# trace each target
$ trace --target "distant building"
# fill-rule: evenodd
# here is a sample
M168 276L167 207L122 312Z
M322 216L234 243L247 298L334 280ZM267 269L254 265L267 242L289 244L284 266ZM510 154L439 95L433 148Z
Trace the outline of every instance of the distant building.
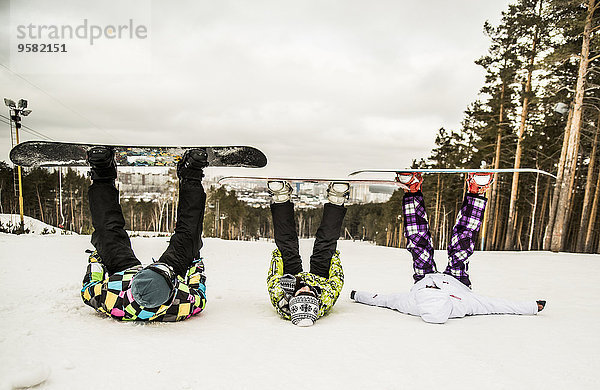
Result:
M137 200L154 201L161 198L173 196L177 181L176 170L172 168L137 168L129 170L125 169L119 171L117 182L121 197ZM224 185L227 190L234 190L238 199L253 207L267 207L271 202L271 198L267 190L266 182L258 181L238 180L236 181L228 181ZM295 204L298 208L316 208L327 202L326 193L328 183L295 183L292 197ZM351 184L350 198L347 204L380 203L385 202L389 199L395 187L389 186L362 184ZM212 187L218 188L220 176L206 176L203 181L204 186L207 190Z
M118 173L117 185L119 189L121 197L148 201L157 199L171 194L175 191L176 174L174 169L167 169L147 168L143 169L137 168L134 170L129 171L123 170Z

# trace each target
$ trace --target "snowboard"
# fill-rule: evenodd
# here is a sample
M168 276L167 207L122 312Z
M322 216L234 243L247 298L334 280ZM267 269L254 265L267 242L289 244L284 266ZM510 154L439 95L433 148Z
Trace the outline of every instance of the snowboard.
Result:
M363 173L410 173L414 172L438 174L470 173L474 172L487 173L513 173L517 172L522 173L535 173L549 176L556 179L556 176L548 172L542 170L529 168L509 169L441 169L436 168L432 169L370 169L354 171L348 175L351 176Z
M319 183L340 182L360 184L380 184L397 186L398 184L395 180L373 179L359 179L333 178L304 178L282 177L271 177L249 176L226 176L218 180L219 184L229 181L243 180L248 181L269 181L273 180L286 181L291 184L302 183Z
M247 176L227 176L222 178L218 182L219 184L223 184L229 181L248 181L265 182L271 180L279 180L289 182L292 186L296 186L298 184L317 184L335 182L342 182L352 184L361 184L368 185L368 191L371 193L390 194L399 188L397 181L393 180L366 179L328 178L304 178L282 177L269 177Z
M87 151L94 146L106 146L112 148L115 152L117 166L140 167L174 167L186 150L196 148L204 149L208 155L209 166L216 167L240 167L257 168L264 167L267 163L267 158L260 150L249 146L139 146L117 145L106 145L71 143L40 141L27 141L17 145L10 151L10 160L17 165L27 167L89 166L86 160Z

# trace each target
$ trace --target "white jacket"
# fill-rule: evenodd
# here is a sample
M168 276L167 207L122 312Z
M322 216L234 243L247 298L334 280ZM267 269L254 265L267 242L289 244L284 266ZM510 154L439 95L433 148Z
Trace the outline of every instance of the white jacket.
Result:
M537 301L525 301L517 302L504 299L481 296L473 293L469 288L452 276L440 273L432 273L427 275L413 286L408 293L382 295L361 291L356 292L354 298L356 302L370 305L390 308L408 314L419 316L425 321L431 323L444 323L450 318L459 318L469 315L498 314L522 314L533 315L538 313Z

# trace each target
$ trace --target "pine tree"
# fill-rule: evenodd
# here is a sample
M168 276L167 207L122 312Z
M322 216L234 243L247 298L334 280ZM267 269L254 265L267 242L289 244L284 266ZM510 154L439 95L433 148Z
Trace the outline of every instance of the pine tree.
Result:
M481 139L477 146L480 151L479 159L492 162L492 168L496 169L501 168L503 140L511 131L510 124L515 112L514 96L516 92L514 83L517 71L521 63L516 49L517 39L511 27L514 23L514 16L509 12L503 12L501 23L496 28L487 21L484 25L484 31L491 41L490 47L487 54L475 62L486 70L485 83L480 92L486 100L479 108L484 112L479 115L480 120L484 123L480 137ZM495 247L499 226L499 182L495 179L491 189L490 201L487 207L487 214L496 216L489 219L483 230L488 232L486 247Z
M563 149L564 157L564 169L559 174L561 178L560 186L555 189L558 193L558 199L555 205L556 213L551 231L550 248L554 252L563 250L568 229L568 225L571 214L571 205L573 198L573 189L578 159L586 85L588 75L588 67L591 62L596 60L597 56L590 56L590 47L597 43L592 42L593 32L597 25L597 12L599 5L595 0L580 1L572 0L552 0L551 4L553 13L564 15L566 10L571 12L572 18L562 18L557 20L556 26L561 30L564 37L581 37L581 48L578 55L579 65L572 106L571 118L565 131L565 141ZM572 34L578 30L579 34ZM565 39L568 44L570 39Z
M512 34L516 34L523 42L519 44L520 54L524 59L526 75L522 95L522 104L521 108L520 121L517 132L517 142L513 167L517 169L521 167L522 146L529 113L529 105L534 97L532 83L533 73L536 66L536 60L540 52L544 49L540 38L545 33L543 29L544 23L542 16L542 10L543 0L520 0L517 5L509 7L516 23L510 28ZM507 251L513 249L514 245L514 239L517 219L516 216L516 207L519 185L519 173L515 172L513 175L507 225L507 232L504 247Z

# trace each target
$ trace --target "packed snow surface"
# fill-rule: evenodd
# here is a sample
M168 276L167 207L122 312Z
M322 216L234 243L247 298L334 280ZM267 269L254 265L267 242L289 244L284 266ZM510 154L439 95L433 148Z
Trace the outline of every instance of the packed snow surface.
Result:
M349 298L350 289L390 292L408 291L412 284L411 257L405 250L375 246L359 242L342 241L338 244L346 276L344 290L332 312L308 328L299 328L279 318L269 302L265 282L273 243L268 241L246 242L206 239L202 252L206 263L208 303L205 311L198 316L180 323L123 323L104 317L82 303L78 289L88 260L84 250L90 248L89 236L0 235L0 387L7 388L40 383L35 389L123 389L146 388L193 389L297 389L301 388L374 389L600 389L600 313L599 308L600 286L593 278L600 274L600 255L557 254L542 252L478 252L472 259L470 268L474 290L481 294L516 299L547 299L546 309L537 316L481 316L450 320L444 325L427 324L419 318L384 309L353 303ZM136 237L131 240L138 256L145 264L158 257L168 244L166 237L148 238ZM301 240L301 249L306 265L313 240ZM440 269L447 255L442 251L436 253Z

